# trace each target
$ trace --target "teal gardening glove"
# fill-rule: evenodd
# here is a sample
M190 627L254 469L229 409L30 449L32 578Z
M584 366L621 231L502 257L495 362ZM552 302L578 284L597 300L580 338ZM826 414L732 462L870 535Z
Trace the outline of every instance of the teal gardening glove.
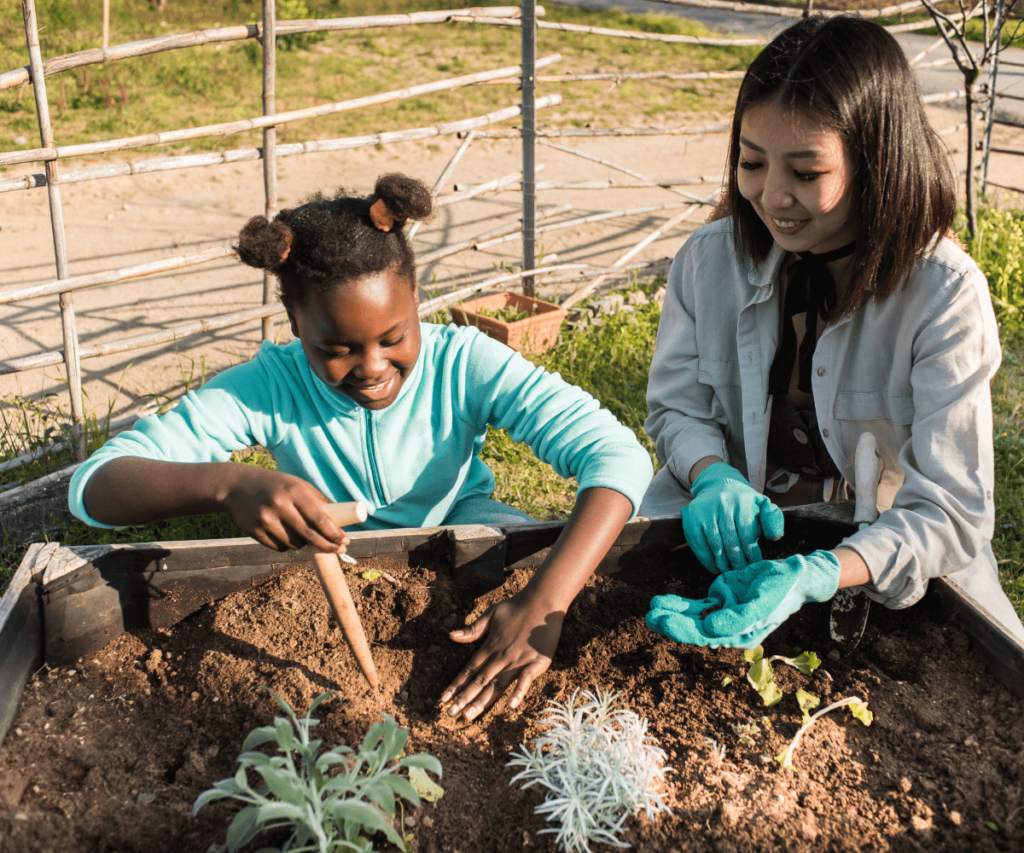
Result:
M712 584L705 600L692 600L669 595L655 597L646 618L647 625L653 631L678 642L711 647L723 646L753 648L808 601L824 602L832 598L838 589L840 574L840 562L831 552L819 550L807 556L796 555L784 560L770 560L754 563L744 569L722 573Z
M784 518L782 511L766 496L753 489L739 471L724 462L717 462L703 470L692 485L693 501L680 511L686 541L697 558L710 571L726 572L732 569L743 569L749 564L760 562L763 558L757 541L762 534L772 541L783 536Z

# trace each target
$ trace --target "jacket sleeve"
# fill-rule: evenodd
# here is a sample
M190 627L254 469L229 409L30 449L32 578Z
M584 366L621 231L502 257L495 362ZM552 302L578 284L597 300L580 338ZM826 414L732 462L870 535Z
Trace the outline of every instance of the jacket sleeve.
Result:
M914 412L910 438L901 448L898 459L906 477L889 510L883 511L876 522L843 542L863 558L874 580L867 592L893 609L911 606L925 594L928 578L954 573L975 561L992 538L994 523L994 469L990 383L1001 359L997 327L984 276L975 268L962 276L954 290L940 288L916 330L912 353L911 383Z
M517 352L473 330L461 357L457 393L461 398L457 407L477 429L487 424L508 430L513 440L529 445L537 457L549 464L563 478L576 477L579 490L602 486L617 491L630 499L635 514L653 475L652 460L631 430L623 425L590 394L564 381L560 376L533 365Z
M84 491L89 479L105 463L120 457L136 457L155 460L190 463L227 461L234 451L257 444L267 445L266 418L253 413L272 411L268 406L258 403L256 399L265 394L269 383L258 358L250 362L230 368L212 379L198 391L186 394L172 410L162 415L152 415L138 421L132 430L120 434L109 440L76 470L69 485L69 508L74 515L89 525L110 528L114 526L99 522L89 516L84 507Z
M699 381L699 354L697 349L695 284L701 274L697 251L689 250L697 242L691 237L676 256L670 269L665 299L659 324L656 346L648 381L647 400L650 413L645 422L645 430L655 443L658 456L685 487L690 488L689 471L702 457L713 456L728 459L722 406L716 401L712 387Z

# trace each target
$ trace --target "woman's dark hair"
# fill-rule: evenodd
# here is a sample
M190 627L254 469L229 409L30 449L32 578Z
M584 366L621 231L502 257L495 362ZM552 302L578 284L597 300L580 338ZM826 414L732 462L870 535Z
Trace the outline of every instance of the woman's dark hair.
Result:
M302 305L310 292L322 292L359 277L380 272L393 267L415 287L415 256L403 232L406 219L425 219L432 213L433 205L430 190L420 181L401 174L388 174L378 178L371 197L353 197L341 188L332 199L318 193L296 208L284 209L271 222L262 216L253 217L241 230L236 250L243 263L272 273L278 278L280 299L287 306ZM371 215L371 208L379 201L383 202L391 225L390 230L382 230Z
M747 199L738 192L737 178L742 120L746 110L769 103L804 113L840 135L854 161L852 215L859 219L859 232L851 266L853 280L830 317L831 323L857 308L871 288L877 301L889 297L906 281L913 265L936 238L948 232L955 212L956 190L947 152L928 122L914 75L897 41L877 24L856 18L811 16L780 33L750 65L740 88L732 124L727 180L723 198L711 219L733 216L734 239L757 265L767 258L774 242L770 232Z

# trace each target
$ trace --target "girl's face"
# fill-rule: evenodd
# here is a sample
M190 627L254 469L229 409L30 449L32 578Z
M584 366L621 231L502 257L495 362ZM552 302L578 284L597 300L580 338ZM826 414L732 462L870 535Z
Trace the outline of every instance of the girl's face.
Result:
M311 293L304 304L288 311L292 332L299 338L308 361L316 376L326 384L366 409L379 410L391 405L414 367L420 350L420 331L417 311L419 300L416 287L392 269L355 279L324 293Z
M851 155L837 132L823 127L809 114L784 108L773 102L748 108L741 119L739 170L737 177L739 193L749 201L778 244L788 251L821 253L840 248L858 239L859 222L852 212L854 166Z

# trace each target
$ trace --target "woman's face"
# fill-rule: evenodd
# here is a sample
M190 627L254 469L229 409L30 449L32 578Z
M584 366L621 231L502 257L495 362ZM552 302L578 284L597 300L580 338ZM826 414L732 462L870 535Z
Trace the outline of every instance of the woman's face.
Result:
M410 282L392 269L343 283L324 293L311 293L304 304L288 311L293 334L300 339L307 359L316 376L326 384L366 409L377 410L386 408L394 402L405 380L413 370L420 350L420 331L417 310L419 303L417 290Z
M748 108L741 119L739 168L737 177L739 193L749 201L778 244L788 251L821 253L842 247L856 240L860 226L852 211L854 165L851 155L837 132L823 127L809 114L784 108L773 102Z

